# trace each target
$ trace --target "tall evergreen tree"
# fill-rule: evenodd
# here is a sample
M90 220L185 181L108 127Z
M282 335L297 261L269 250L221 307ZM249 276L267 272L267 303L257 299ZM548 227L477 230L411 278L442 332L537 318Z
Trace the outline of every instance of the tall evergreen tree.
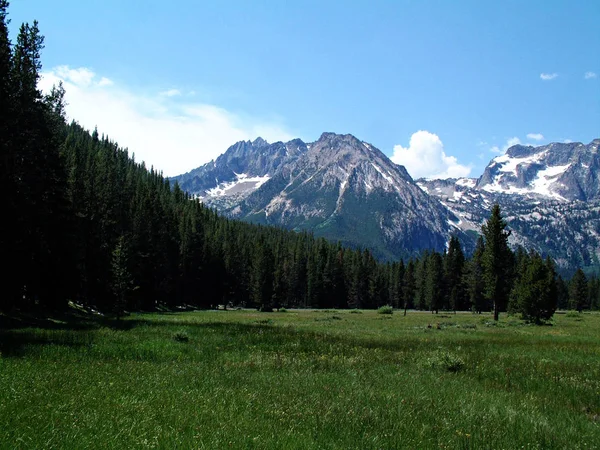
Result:
M429 252L425 251L421 256L421 258L416 260L415 271L415 296L414 305L417 309L422 310L428 309L428 305L426 297L427 270L427 266L429 261Z
M487 309L484 293L485 286L484 281L483 256L484 252L484 241L482 236L480 235L477 241L475 250L471 259L467 264L466 283L470 305L473 312L480 313Z
M594 310L598 310L600 306L600 280L597 275L589 278L588 282L589 290L589 305L590 309Z
M567 309L569 306L569 288L567 284L560 274L558 274L556 282L557 284L557 309Z
M62 107L60 90L55 90L47 103L38 88L39 73L41 68L40 56L44 40L35 21L33 25L23 24L20 28L13 52L11 72L9 76L12 89L13 118L10 123L18 132L14 133L10 145L13 149L10 163L15 192L13 197L16 205L13 225L15 229L12 245L20 250L14 255L14 285L19 296L30 302L35 302L51 308L59 308L66 305L65 278L69 261L64 250L69 248L65 233L68 208L64 201L66 185L59 149L64 120L61 116Z
M491 215L487 222L482 226L482 230L485 241L485 245L482 260L484 280L485 282L484 295L487 300L493 304L494 320L498 321L500 311L505 310L510 295L511 283L512 254L508 244L508 239L510 235L510 231L506 230L507 225L502 217L499 205L495 204L492 209Z
M262 311L272 311L273 307L271 303L273 295L273 254L269 245L264 242L257 242L253 258L251 288L252 299L256 307Z
M405 270L403 279L403 283L404 315L406 315L407 309L414 307L414 299L416 287L415 274L415 263L412 258L408 263Z
M0 189L5 200L3 203L4 217L0 222L0 251L6 261L10 261L3 270L6 280L3 287L3 293L0 297L0 310L10 310L16 303L19 297L19 281L17 265L15 263L18 257L18 244L16 240L19 231L15 226L18 213L18 206L15 171L15 157L14 134L17 130L14 125L14 105L12 75L12 53L8 30L9 21L7 17L9 2L5 0L0 0Z
M552 262L548 260L544 262L539 254L535 253L528 257L523 264L523 271L515 286L511 301L513 303L512 308L515 312L520 312L523 319L538 323L548 320L553 316L557 306L557 298L556 275Z
M588 293L587 278L585 274L580 267L575 273L571 280L569 290L569 300L570 308L575 309L580 312L585 309L588 304Z
M442 306L444 297L443 290L443 260L441 254L434 252L429 255L426 267L425 288L425 301L431 312L437 313Z
M446 308L451 309L455 311L465 309L466 305L465 294L463 282L463 275L465 262L465 258L459 240L455 235L450 238L447 252L444 259L445 299Z
M112 260L111 264L112 274L112 287L115 297L114 310L118 318L121 316L127 307L128 296L133 287L133 279L129 267L129 258L127 244L123 236L121 236L118 241L112 253Z

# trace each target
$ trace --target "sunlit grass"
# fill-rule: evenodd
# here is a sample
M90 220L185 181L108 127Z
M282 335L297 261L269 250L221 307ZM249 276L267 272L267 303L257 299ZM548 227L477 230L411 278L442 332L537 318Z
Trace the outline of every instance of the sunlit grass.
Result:
M597 448L600 444L600 315L575 316L557 315L553 326L535 327L505 316L497 326L489 315L416 313L383 315L373 311L287 311L283 313L260 313L252 311L212 311L157 315L133 315L121 321L105 322L75 330L66 326L56 329L23 328L2 332L0 348L0 448L495 448Z

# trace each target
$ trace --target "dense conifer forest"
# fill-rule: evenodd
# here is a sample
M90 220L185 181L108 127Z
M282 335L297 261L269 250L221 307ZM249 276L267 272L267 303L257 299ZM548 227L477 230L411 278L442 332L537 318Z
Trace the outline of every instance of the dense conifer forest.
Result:
M532 322L549 319L557 308L598 309L600 305L600 280L578 271L568 284L556 272L552 261L521 249L514 252L508 248L508 231L497 206L492 211L473 255L466 257L457 238L451 238L445 253L429 252L406 261L383 262L376 260L368 249L352 249L304 234L224 219L173 185L156 169L145 167L111 138L66 121L63 86L56 86L50 94L44 94L38 89L44 40L36 22L21 25L15 44L8 37L7 0L0 0L0 179L4 210L0 233L1 252L5 260L0 310L65 309L69 301L119 315L125 311L183 307L214 308L220 305L254 307L267 311L276 308L377 308L386 305L405 309L495 311L513 310Z

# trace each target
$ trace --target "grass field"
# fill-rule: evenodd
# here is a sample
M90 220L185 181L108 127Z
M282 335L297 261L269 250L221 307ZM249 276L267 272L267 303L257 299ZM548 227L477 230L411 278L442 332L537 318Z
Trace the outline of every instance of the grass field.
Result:
M304 448L343 449L436 448L551 449L600 448L600 314L556 315L553 326L531 326L504 315L496 327L489 315L417 313L384 315L371 311L290 311L283 313L260 313L253 311L209 311L166 314L136 314L120 321L91 321L78 327L59 322L39 328L22 327L2 331L0 345L0 448L191 448Z

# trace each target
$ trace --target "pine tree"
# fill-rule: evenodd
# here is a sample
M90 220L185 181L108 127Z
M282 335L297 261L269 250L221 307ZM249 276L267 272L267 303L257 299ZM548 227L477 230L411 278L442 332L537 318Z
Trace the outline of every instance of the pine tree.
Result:
M403 284L402 288L403 290L404 310L404 314L406 317L407 309L414 307L414 299L416 287L415 286L415 262L411 259L407 264L403 279Z
M499 313L506 308L511 288L511 279L512 253L508 245L508 239L510 235L510 231L506 229L507 225L502 217L499 205L495 204L492 209L491 215L487 222L482 226L482 230L485 241L485 245L482 260L484 280L485 284L484 293L486 299L493 304L494 318L496 322L499 318Z
M256 244L255 252L253 259L251 286L251 298L257 308L262 311L269 312L274 309L271 303L273 295L273 254L269 245L263 241Z
M523 271L514 288L514 292L512 298L513 303L512 308L515 312L519 312L524 320L539 323L549 320L553 315L557 306L556 274L551 260L543 261L539 254L535 253L524 259L523 266Z
M525 276L528 269L532 262L532 259L538 254L532 250L530 253L527 253L523 247L518 247L515 253L515 273L513 287L509 296L508 311L512 314L516 314L521 311L522 295L523 295L522 290L521 283Z
M588 283L589 289L589 300L590 306L589 304L591 310L598 310L600 306L600 280L598 276L594 276L589 279Z
M443 260L441 255L437 252L432 252L428 258L425 281L425 301L432 313L437 313L443 304Z
M333 255L332 283L333 283L332 292L335 308L348 308L348 296L347 283L344 276L344 270L346 254L339 242L335 247Z
M11 122L18 132L13 134L12 179L16 192L14 196L16 207L14 218L15 232L12 243L19 249L13 261L15 272L15 286L24 292L23 297L28 301L35 301L49 308L60 308L66 305L66 288L71 284L66 282L65 276L71 269L69 262L67 232L70 209L65 200L66 180L59 151L64 120L61 114L62 100L60 89L56 89L48 99L44 98L38 88L41 66L40 58L44 40L35 21L33 25L23 24L20 28L13 54L10 77L13 93L14 118Z
M420 258L416 260L415 267L415 285L414 306L421 311L428 309L428 304L426 298L427 265L429 261L429 251L424 251Z
M484 246L484 241L482 236L479 236L473 256L467 265L466 282L469 300L472 311L480 314L482 311L487 310L486 302L484 294L483 262Z
M444 259L444 269L445 303L447 309L451 309L455 311L465 309L466 304L463 283L463 275L465 262L465 258L457 236L452 236L450 239L447 253Z
M580 312L588 305L588 293L587 278L585 274L580 267L575 273L570 283L569 292L569 300L570 308L575 309Z
M569 289L567 284L561 275L557 275L557 281L556 279L557 287L557 308L563 310L569 308Z
M397 309L404 307L403 292L403 284L405 271L406 269L403 260L389 265L388 271L389 283L389 291L388 295L390 304Z
M0 297L0 310L9 310L18 302L20 286L16 262L18 257L18 243L16 239L20 230L15 226L18 213L18 205L16 183L14 133L17 131L14 124L14 106L12 75L12 58L11 43L9 38L7 12L9 4L7 0L0 0L0 190L3 194L3 218L0 222L0 250L6 261L11 261L3 269L4 274L3 293Z
M119 319L122 315L127 307L128 297L129 293L133 290L133 279L129 269L129 256L126 241L122 235L118 241L112 253L111 271L112 273L112 289L115 296L114 307L114 311Z
M308 260L307 271L307 302L309 307L316 308L323 307L325 300L325 295L326 289L324 283L324 276L327 259L326 250L326 240L320 239L313 244Z

